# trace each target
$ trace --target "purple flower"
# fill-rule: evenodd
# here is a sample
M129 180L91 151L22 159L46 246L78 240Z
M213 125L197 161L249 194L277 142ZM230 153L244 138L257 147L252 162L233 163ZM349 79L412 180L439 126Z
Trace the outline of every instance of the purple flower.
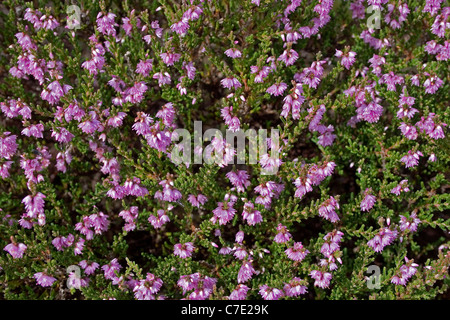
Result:
M5 246L4 249L6 251L15 259L20 258L22 258L25 251L26 251L27 247L25 244L21 243L14 243L14 242Z
M234 202L229 201L227 202L219 202L217 208L213 210L213 214L214 214L211 220L215 224L218 220L220 225L222 225L226 224L233 219L234 216L237 210L233 208Z
M246 220L249 225L255 225L258 223L262 222L263 219L260 212L254 208L254 204L251 202L247 202L244 204L244 208L242 214L243 219Z
M283 296L283 292L279 289L270 287L267 285L263 285L258 288L260 288L259 292L263 299L266 300L277 300Z
M280 243L284 243L289 241L292 236L291 235L288 231L287 228L280 223L279 225L278 223L277 230L278 232L274 239L275 242Z
M380 229L377 235L366 243L376 252L380 252L383 251L384 247L391 244L396 238L398 233L396 230L392 230L388 228L385 227Z
M320 216L334 223L340 220L339 217L335 211L335 209L339 209L339 204L334 197L331 196L328 200L324 201L320 206L318 210L319 212L319 216Z
M353 64L356 60L355 55L356 57L356 53L352 51L345 53L341 51L336 49L335 57L341 58L341 64L348 70L350 69Z
M146 60L139 60L141 61L137 64L135 72L144 76L148 76L150 71L152 71L153 67L153 59L148 59Z
M118 263L117 258L114 258L109 264L105 265L104 264L101 268L104 272L104 277L107 279L113 280L116 276L116 272L117 272L122 268L120 264Z
M251 279L254 273L255 275L256 273L251 262L247 261L244 261L238 273L238 283L244 283Z
M228 57L233 58L239 58L243 55L242 54L238 49L234 48L229 48L231 49L228 49L224 52Z
M178 256L183 259L190 257L195 248L192 242L187 242L183 244L179 243L174 245L174 255Z
M34 274L34 278L36 279L37 284L43 287L50 287L56 280L56 278L50 276L43 272L39 272Z
M425 91L426 93L433 94L442 86L443 82L439 77L435 76L431 76L431 77L426 79L424 83Z
M287 88L287 84L286 84L283 82L279 83L276 83L268 88L266 91L268 93L272 95L279 96L283 94L283 93Z
M415 274L417 270L418 264L414 263L413 259L409 260L406 256L405 259L406 263L402 265L399 269L398 273L394 275L391 279L391 283L398 285L402 285L406 286L406 284L411 277Z
M302 280L301 278L295 277L290 281L291 282L285 284L284 288L283 288L286 295L286 296L291 297L296 297L300 295L304 294L308 292L306 284L306 281Z
M250 181L248 180L249 176L246 170L239 170L235 171L231 171L226 174L226 176L233 185L237 190L237 192L244 192L246 188L250 185Z
M155 300L154 294L158 293L163 285L163 281L161 279L148 272L146 278L136 283L133 289L134 295L136 299L141 300Z
M82 260L79 264L82 269L83 267L84 272L86 275L90 275L94 274L95 270L99 267L99 264L96 262L89 263L85 260Z
M409 218L404 217L406 216L400 215L400 229L401 231L410 230L408 231L413 232L417 231L417 228L418 226L421 222L421 220L417 218L417 216L416 212L412 212L414 213L410 214Z
M289 259L300 262L306 257L306 255L310 253L306 248L304 248L301 242L295 242L293 246L285 250L285 252Z
M407 155L404 156L399 160L404 163L406 168L413 167L414 167L418 165L420 156L424 156L423 155L420 151L416 151L414 152L411 150L409 150Z
M407 186L408 180L406 179L404 180L403 180L395 187L391 190L391 194L392 193L398 196L402 192L406 192L410 191L409 187Z
M288 66L293 65L294 63L298 58L299 57L297 52L295 50L291 49L289 50L290 51L284 50L283 54L279 56L277 60L279 61L283 61L287 67Z
M250 288L243 284L238 284L235 290L232 291L228 298L230 300L245 300L247 295L247 293L250 289Z
M371 188L367 188L364 193L364 198L360 205L361 211L369 211L374 205L376 201L376 197L369 193L371 193Z
M234 78L234 77L232 78L228 77L230 78L225 78L220 81L222 86L225 88L231 89L234 88L239 88L242 86L238 79Z
M318 270L312 270L310 273L311 278L315 279L314 286L319 287L323 289L328 288L330 284L330 282L332 278L332 274L327 272L323 272Z
M167 66L171 66L180 59L181 55L181 54L171 52L167 52L165 53L161 53L160 56L163 61Z
M118 26L118 24L114 22L116 15L112 13L109 13L105 15L101 11L97 16L97 30L105 35L109 35L114 36L116 35L116 31L114 27Z

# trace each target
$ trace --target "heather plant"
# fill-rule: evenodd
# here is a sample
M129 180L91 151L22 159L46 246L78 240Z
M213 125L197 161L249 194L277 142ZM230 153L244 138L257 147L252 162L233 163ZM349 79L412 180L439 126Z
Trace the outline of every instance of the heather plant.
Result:
M450 5L445 0L292 0L86 1L4 0L0 4L0 299L186 299L199 300L288 299L448 299L450 251L449 141L448 134L450 90ZM244 148L236 148L237 140L244 142Z

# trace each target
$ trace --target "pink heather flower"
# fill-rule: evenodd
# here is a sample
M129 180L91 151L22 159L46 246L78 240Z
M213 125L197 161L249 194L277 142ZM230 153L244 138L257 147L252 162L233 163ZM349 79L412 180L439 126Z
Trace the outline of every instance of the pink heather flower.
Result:
M39 192L34 196L28 195L22 201L22 202L25 206L26 212L27 212L27 216L31 218L37 218L39 214L43 214L44 212L45 201L43 200L47 197L45 195Z
M242 231L238 231L235 236L235 242L241 244L242 244L242 242L244 238L244 232Z
M71 234L70 234L66 237L60 236L53 239L52 242L52 243L57 250L58 251L63 251L65 247L66 248L72 246L72 245L74 241L74 236Z
M312 270L310 274L311 278L315 279L314 286L319 287L323 289L328 288L330 284L330 282L332 278L332 274L327 272L322 272L318 270Z
M419 161L419 158L424 155L419 151L417 151L413 152L412 150L409 150L407 155L404 156L399 160L404 163L406 168L414 167L418 165Z
M193 252L195 248L192 242L187 242L183 244L179 243L174 245L174 255L178 256L183 259L190 257L191 257L192 253Z
M362 119L370 123L377 123L383 111L383 107L375 101L372 101L368 104L363 103L357 110L357 117L358 119Z
M228 298L230 300L245 300L247 295L247 293L250 289L249 287L243 284L238 284L235 290L232 291Z
M138 103L142 101L144 95L148 88L145 83L146 82L140 81L142 82L136 82L133 87L128 88L124 93L126 103L127 102L134 103Z
M221 85L225 88L230 89L235 88L239 88L242 86L238 79L229 77L230 78L225 78L220 81Z
M424 83L425 91L426 93L433 94L442 86L443 82L440 78L436 76L432 76L432 77L426 79Z
M22 258L25 251L26 251L27 247L26 245L22 243L18 243L18 244L13 242L5 246L4 249L6 251L15 259L20 258Z
M396 91L396 85L398 84L402 84L405 82L404 81L403 77L395 75L394 72L390 71L390 72L383 75L379 81L380 85L381 84L383 83L387 85L387 90L390 91Z
M200 194L196 197L192 194L191 193L188 197L188 201L190 202L192 206L199 208L200 206L205 204L207 200L207 197L201 194Z
M231 106L229 107L224 107L221 111L222 118L223 118L228 127L232 132L236 132L240 130L240 121L237 117L232 115L232 113L233 107Z
M318 144L324 147L332 145L335 139L336 139L336 135L331 132L334 132L334 128L333 125L329 125L325 130L321 132L321 134L318 138Z
M102 212L98 212L98 213L90 215L89 218L90 222L90 226L94 228L95 234L100 234L107 231L110 224L109 217Z
M235 247L234 250L235 250L233 255L238 259L240 260L244 260L248 255L247 251L244 248L240 247Z
M294 184L296 187L297 188L294 194L294 197L301 198L307 193L313 190L312 188L310 179L306 178L307 179L300 177L294 181Z
M153 75L153 79L157 79L158 80L158 84L161 88L164 85L170 84L171 82L171 78L169 73L165 72L158 72Z
M194 62L190 62L186 63L187 62L183 61L182 68L186 70L187 77L191 80L194 80L195 78L196 73L196 69L193 63Z
M3 133L0 137L0 156L1 158L10 159L15 153L18 147L16 140L17 136L15 135L10 135L10 132L3 132Z
M150 215L148 219L148 220L156 230L160 228L166 223L170 221L169 217L167 215L165 210L159 209L157 212L158 216L156 218L154 215Z
M238 273L238 283L244 283L251 279L254 273L255 275L256 273L251 262L247 261L244 261Z
M398 196L402 192L406 192L410 191L409 187L407 186L408 180L406 179L404 180L403 180L395 187L391 190L391 194L392 193Z
M61 97L67 93L72 87L67 85L61 86L61 84L56 80L55 80L46 87L41 93L41 98L46 101L47 101L52 105L53 105L59 102Z
M450 43L449 41L445 41L443 47L442 45L437 55L436 56L436 60L441 61L446 61L450 59Z
M283 296L283 292L279 289L270 287L267 285L263 285L258 288L260 288L259 292L263 299L266 300L277 300Z
M279 56L277 60L279 61L283 61L287 67L288 66L293 65L298 58L299 57L297 52L294 50L292 49L288 50L290 51L284 50L283 54Z
M31 137L31 136L37 138L43 138L43 134L44 128L43 124L39 123L40 124L34 124L24 128L21 132L21 134L26 136Z
M356 57L356 53L352 51L345 53L341 51L336 49L335 57L341 58L341 64L348 70L350 69L353 64L356 60L355 55Z
M63 143L67 143L71 141L74 136L72 133L71 133L66 129L62 127L56 127L56 128L52 130L52 132L51 136L55 138L56 141Z
M233 208L234 202L229 201L227 202L219 202L217 208L213 210L213 214L214 214L211 220L215 224L218 220L220 225L224 225L228 223L228 222L232 220L237 210Z
M377 235L366 243L376 252L380 252L383 251L384 247L391 244L396 238L398 233L396 230L391 230L385 227L380 229Z
M86 260L82 260L79 264L80 267L83 268L84 272L86 275L90 275L94 274L95 270L99 267L99 264L97 262L93 262L89 264Z
M137 64L135 72L138 74L140 74L146 77L149 75L150 71L152 71L153 67L153 59L148 59L146 60L139 60L141 61Z
M158 184L164 187L162 191L157 191L154 196L156 200L157 199L169 202L177 202L182 196L181 192L174 187L174 182L170 179L165 179Z
M406 284L411 277L415 274L417 270L418 264L414 263L413 259L409 260L406 256L405 258L406 264L404 264L399 268L399 272L392 277L391 279L391 283L398 285L402 285L406 286Z
M256 83L260 83L264 82L264 79L268 76L271 71L270 67L266 66L265 66L260 69L256 66L251 66L250 69L252 74L256 74L254 81Z
M22 32L18 32L20 33L15 34L16 37L20 46L21 46L23 50L27 51L32 50L37 50L37 47L33 40L32 40L28 34Z
M364 198L360 205L361 211L369 211L374 205L376 201L376 197L369 193L371 193L371 188L367 188L364 193Z
M319 216L320 216L334 223L340 220L336 212L335 213L335 209L339 209L339 205L335 198L331 196L330 198L322 203L318 210L319 212Z
M39 273L35 273L33 277L36 279L37 284L43 287L50 287L56 280L56 278L50 276L43 272L37 272Z
M118 263L117 258L114 258L109 264L105 265L104 264L101 268L104 272L104 277L107 279L113 280L116 276L116 272L117 272L122 268L120 264Z
M418 226L421 222L421 220L417 218L417 216L416 212L412 212L414 213L410 214L409 218L404 217L406 216L400 215L400 229L401 231L410 230L408 231L413 232L417 231L417 228Z
M405 20L406 22L406 18L410 11L407 5L408 4L404 4L400 3L397 8L396 6L392 4L388 4L388 12L385 16L385 22L389 24L393 29L397 29L401 27L401 25ZM393 12L395 12L395 16L398 16L397 20L393 19L392 18ZM398 12L394 11L396 8Z
M295 277L290 281L291 282L285 284L284 288L283 288L286 295L286 296L291 297L296 297L300 295L304 294L308 292L306 284L306 281L302 280L301 278Z
M423 12L428 12L433 16L438 12L441 7L441 5L444 0L426 0L426 3L424 7Z
M188 20L183 18L183 19L175 23L170 26L170 29L178 34L178 35L183 36L186 34L190 26L189 25Z
M249 225L255 225L263 220L260 212L254 208L254 204L251 202L247 202L244 204L244 208L242 214L243 219L246 220Z
M105 15L104 15L103 11L98 13L96 23L97 21L97 27L98 31L106 35L116 36L116 32L115 27L119 25L118 24L114 22L116 15L112 13L109 13Z
M399 128L404 136L408 139L411 140L415 140L418 136L417 130L415 126L402 122Z
M167 66L171 66L180 59L181 55L181 54L170 52L164 52L166 53L161 53L160 56L163 61Z
M278 232L274 239L275 242L280 243L284 243L289 241L292 236L291 235L288 231L287 228L280 223L279 225L278 223L277 230Z
M375 54L374 54L372 58L368 60L372 69L372 73L373 73L378 76L381 76L382 72L381 69L381 65L385 64L386 61L384 57L379 56Z
M238 49L234 48L229 48L231 49L228 49L224 52L228 57L233 58L239 58L243 55L242 54Z
M283 100L284 103L282 109L281 116L287 118L290 112L292 112L292 118L295 120L301 119L300 118L301 107L306 98L302 96L303 90L303 88L301 84L296 83L290 94L286 96Z
M433 153L432 153L429 158L428 161L433 162L435 162L437 159L435 154Z
M198 19L203 12L201 6L191 5L183 14L183 19L185 19L190 21L194 21Z
M287 84L286 84L283 82L279 83L277 83L269 87L266 91L268 93L272 95L279 96L283 94L283 93L287 88Z
M0 165L0 177L4 178L2 179L7 179L10 175L9 171L13 162L14 161L6 161Z
M226 176L235 188L236 188L237 192L244 192L248 186L250 186L249 176L246 170L239 170L235 171L231 171L226 174Z
M184 294L188 291L192 290L197 287L200 280L200 274L198 273L193 273L195 274L187 275L182 275L179 279L177 283L178 286L183 289L183 294Z
M285 250L285 252L288 258L294 261L296 261L301 262L306 256L306 255L310 253L306 248L304 248L301 242L295 242L293 246Z
M135 282L134 285L133 290L135 298L139 300L155 300L154 294L158 293L164 282L159 278L148 272L145 279Z

